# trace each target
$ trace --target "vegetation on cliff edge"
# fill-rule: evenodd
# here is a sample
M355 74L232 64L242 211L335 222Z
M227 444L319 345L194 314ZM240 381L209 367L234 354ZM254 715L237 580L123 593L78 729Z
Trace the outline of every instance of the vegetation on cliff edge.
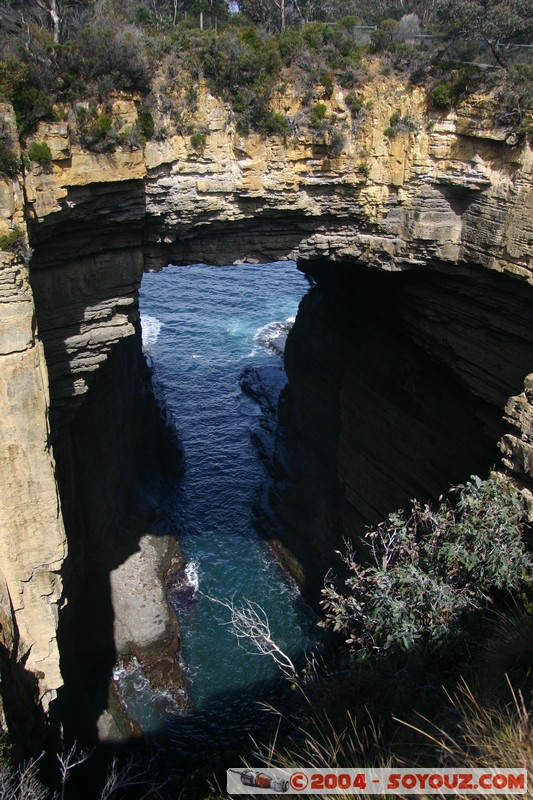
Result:
M533 780L533 733L531 710L533 647L532 558L527 539L527 504L515 488L501 476L483 481L475 477L435 505L414 504L409 514L399 510L369 534L369 563L357 563L348 549L349 576L341 590L329 578L324 593L327 624L336 629L345 642L334 659L322 666L311 657L301 674L289 673L295 702L280 720L279 735L274 742L253 742L249 753L223 753L223 742L219 760L187 777L179 788L167 777L157 786L157 762L148 762L148 769L126 762L121 768L114 760L99 798L137 797L127 791L136 785L160 798L191 798L224 796L225 768L238 765L241 758L256 765L303 767L389 766L482 768L491 766L525 768ZM11 767L8 752L0 760L0 796L6 800L54 797L37 780L35 766ZM62 785L88 757L71 750L59 758Z
M367 766L483 768L489 766L524 768L533 779L532 674L533 653L532 556L527 532L528 505L516 489L503 477L495 475L484 481L475 477L435 505L414 503L409 513L399 511L368 534L368 563L356 559L351 545L344 556L350 576L341 583L328 578L324 592L325 624L340 634L345 645L334 667L319 667L312 661L296 683L304 702L284 722L292 728L288 740L257 748L254 756L268 766L328 767Z
M346 643L357 652L377 655L396 650L404 650L421 645L435 645L461 629L464 616L493 605L502 593L526 591L533 575L533 556L526 550L523 521L527 516L527 506L521 495L503 478L496 475L485 481L475 477L465 485L455 488L453 502L442 498L438 507L414 503L409 513L397 512L376 528L366 534L369 563L361 563L350 542L343 557L350 574L341 588L332 581L327 581L322 604L326 614L324 623L343 635Z
M531 589L533 560L527 539L528 504L505 478L495 475L484 481L475 477L435 505L414 504L409 514L399 510L369 534L369 561L363 565L348 546L349 578L340 585L328 578L324 592L325 624L340 633L344 643L334 662L324 665L311 658L301 674L289 673L296 701L291 711L280 715L278 736L268 744L257 743L245 762L256 767L444 767L467 768L504 767L526 769L530 781L533 777L533 737L532 714L533 612ZM224 787L222 770L211 784ZM248 630L252 643L259 633L255 625ZM221 788L217 797L226 796Z
M145 115L152 109L167 110L178 133L195 134L189 118L195 111L198 81L205 80L213 92L231 103L240 130L287 135L300 123L273 112L270 104L274 92L289 80L311 114L312 105L329 97L335 83L345 88L357 104L357 88L379 68L383 74L394 71L415 83L425 83L432 91L434 108L446 110L462 96L485 85L495 91L499 100L499 121L529 135L523 125L531 99L532 68L529 45L533 42L533 22L525 0L430 0L332 0L320 3L315 0L241 0L240 4L216 0L57 0L48 4L38 0L0 0L0 96L14 103L21 135L31 132L40 119L56 119L59 105L91 100L103 105L111 95L121 91L143 95ZM165 135L165 130L148 127L141 136ZM92 138L97 149L105 139ZM142 139L134 136L134 144L142 146ZM106 147L110 149L118 143L108 140Z

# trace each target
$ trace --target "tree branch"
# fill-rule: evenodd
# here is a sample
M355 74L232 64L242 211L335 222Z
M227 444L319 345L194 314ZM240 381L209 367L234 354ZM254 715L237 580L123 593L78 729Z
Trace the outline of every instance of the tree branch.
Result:
M270 656L285 675L295 677L297 672L293 662L287 654L277 645L273 639L267 614L261 606L255 602L244 598L242 605L237 606L234 601L225 601L205 595L210 601L226 608L231 614L231 620L220 623L230 627L231 631L245 651L253 655ZM247 641L253 646L254 650L249 650L242 644Z

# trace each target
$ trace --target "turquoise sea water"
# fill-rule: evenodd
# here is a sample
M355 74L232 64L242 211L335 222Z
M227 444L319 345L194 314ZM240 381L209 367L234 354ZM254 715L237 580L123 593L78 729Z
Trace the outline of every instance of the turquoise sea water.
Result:
M252 440L254 433L267 438L278 395L285 382L282 356L270 346L292 321L308 284L292 261L264 265L168 267L160 273L144 275L140 294L143 340L184 448L186 472L167 503L188 566L173 595L183 637L182 656L188 680L189 711L176 715L169 704L151 696L140 674L121 675L135 714L147 732L165 727L169 742L182 757L194 763L206 753L235 747L269 727L257 701L280 705L289 687L270 658L248 654L228 629L229 612L207 598L240 602L246 597L266 610L275 642L299 665L318 642L316 619L254 529L252 507L257 492L269 480ZM260 404L242 389L242 382L246 374L260 394Z

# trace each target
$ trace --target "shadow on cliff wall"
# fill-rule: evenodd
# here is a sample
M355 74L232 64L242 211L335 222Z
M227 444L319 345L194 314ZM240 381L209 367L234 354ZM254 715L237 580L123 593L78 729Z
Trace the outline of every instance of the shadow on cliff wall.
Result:
M60 613L58 636L64 685L54 705L52 719L56 732L61 728L67 743L75 741L81 746L97 742L97 720L109 704L109 685L117 658L114 641L114 615L109 574L139 549L140 537L146 533L168 533L162 525L155 525L155 511L167 481L179 474L182 467L182 453L153 394L150 373L141 350L140 330L138 324L136 334L118 341L92 377L90 390L73 408L55 409L52 437L57 476L68 543L68 555L62 570L66 603ZM54 359L59 359L56 341ZM68 362L66 347L63 358Z
M29 269L40 335L44 344L50 383L51 405L51 437L68 544L68 557L62 568L65 603L60 613L58 638L64 683L52 716L57 730L61 725L67 742L95 743L96 723L102 710L108 707L108 688L116 656L113 634L114 617L111 599L110 573L139 548L139 538L147 531L144 516L157 502L165 470L179 470L181 455L154 399L150 376L142 354L137 299L144 264L142 238L147 208L143 180L83 186L71 189L61 215L50 215L40 224L29 223L31 243L36 249Z
M497 443L510 428L503 415L508 397L523 391L524 379L531 369L533 338L528 319L533 298L533 288L513 278L473 266L439 268L438 264L415 271L389 273L360 266L317 261L299 265L318 282L301 304L297 320L290 334L284 358L290 385L281 405L277 447L271 468L274 482L268 498L262 502L262 531L283 538L287 551L283 559L304 565L302 582L307 594L316 601L327 568L339 569L334 554L347 536L358 541L367 526L376 524L398 508L405 508L412 498L432 500L472 474L484 476L501 459ZM271 518L282 520L277 532Z
M138 549L140 537L147 532L169 532L151 523L166 480L178 474L181 467L181 453L172 432L167 428L151 390L150 376L140 349L140 336L134 336L119 343L100 370L86 399L69 425L59 430L55 447L58 480L69 543L69 554L63 569L67 604L61 614L58 635L64 686L59 695L60 717L67 740L90 744L96 742L96 723L102 711L108 707L109 684L117 657L114 641L114 615L109 574Z
M49 730L45 716L39 701L39 688L36 675L25 668L26 658L18 659L19 634L15 628L15 636L9 648L0 642L0 657L2 692L2 709L10 734L13 761L18 764L28 757L38 758L42 751L42 744L49 734ZM52 749L55 743L50 742Z
M235 199L237 206L246 219L231 223L205 220L203 224L200 217L193 230L180 234L173 231L168 234L177 239L171 244L161 246L152 243L162 237L156 222L147 224L146 237L147 263L157 269L163 264L184 265L202 263L221 265L240 263L244 260L263 263L272 262L288 258L291 253L295 252L302 241L312 235L319 226L322 231L337 224L334 217L321 216L316 218L309 218L292 214L289 225L285 217L274 216L276 210L265 210L258 198L242 196Z
M226 711L217 726L209 716L209 708L194 709L186 714L168 715L155 732L119 744L100 746L84 766L74 772L72 783L67 786L66 800L96 800L114 757L120 766L133 759L142 775L141 783L124 794L128 800L145 797L149 786L165 785L157 796L165 800L201 800L222 795L208 787L225 787L226 769L250 764L260 769L266 765L256 753L268 753L275 739L277 752L290 751L289 764L295 768L314 766L317 761L351 767L394 765L400 763L424 767L442 765L443 751L421 729L435 735L434 723L465 747L461 766L469 765L478 754L467 756L468 740L462 740L461 717L449 698L468 685L482 710L481 721L492 725L505 717L505 706L512 710L513 698L509 685L526 696L531 687L530 663L533 632L530 619L527 632L520 620L505 619L492 611L465 614L459 629L443 637L436 645L422 642L406 650L356 660L338 651L336 660L302 684L303 693L291 691L290 683L280 676L279 680L250 687L246 693L228 693L211 698L210 704ZM496 607L509 613L508 598L498 597ZM494 729L487 728L484 746L489 748ZM272 704L278 713L266 713L263 703ZM415 727L418 732L398 723L398 718ZM322 742L315 749L307 743L313 740ZM498 716L491 716L488 709L498 709ZM247 705L249 721L243 713L243 705ZM470 723L476 710L472 705ZM332 744L337 736L341 746Z

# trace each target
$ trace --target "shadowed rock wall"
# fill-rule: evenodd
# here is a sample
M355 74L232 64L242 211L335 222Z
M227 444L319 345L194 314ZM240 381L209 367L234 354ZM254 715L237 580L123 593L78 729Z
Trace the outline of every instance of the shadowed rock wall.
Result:
M498 443L513 430L503 414L510 393L519 392L533 352L533 333L527 324L533 289L507 277L472 266L451 271L438 269L391 273L370 271L363 266L314 261L299 265L317 281L301 304L296 322L288 340L284 357L290 385L282 407L286 426L280 430L270 506L288 527L288 549L303 566L302 579L314 596L328 568L340 566L334 553L348 536L358 540L368 524L375 524L397 508L408 506L411 498L436 498L452 484L467 480L471 474L484 474L501 461Z

